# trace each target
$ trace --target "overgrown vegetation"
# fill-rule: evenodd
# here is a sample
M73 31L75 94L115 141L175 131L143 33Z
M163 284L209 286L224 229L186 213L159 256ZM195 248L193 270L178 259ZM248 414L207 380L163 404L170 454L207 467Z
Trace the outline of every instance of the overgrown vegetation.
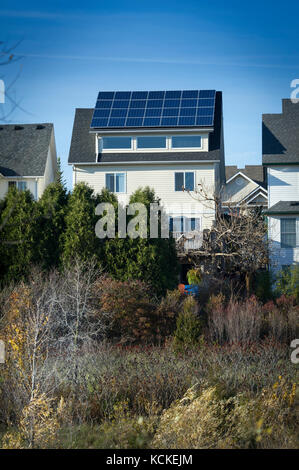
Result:
M168 292L163 299L153 296L150 285L140 281L117 281L102 272L95 260L83 262L76 258L62 270L53 270L47 275L36 269L23 281L2 292L0 336L6 343L6 364L1 364L0 399L0 423L3 433L1 437L2 448L74 447L99 448L205 447L212 448L298 448L298 416L296 412L298 405L298 366L290 361L289 341L298 335L298 305L295 297L282 296L264 305L254 297L243 300L222 295L212 296L207 304L200 305L193 297L180 294L178 290Z

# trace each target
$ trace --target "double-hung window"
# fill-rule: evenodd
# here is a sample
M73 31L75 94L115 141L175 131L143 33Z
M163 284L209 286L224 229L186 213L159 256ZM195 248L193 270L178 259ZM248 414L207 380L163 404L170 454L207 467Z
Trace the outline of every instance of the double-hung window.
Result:
M106 188L110 191L116 193L124 193L126 192L125 185L126 187L125 180L125 173L106 173Z
M296 247L297 243L296 237L297 233L296 228L296 218L283 218L280 220L281 228L281 247L284 248L292 248Z
M183 187L186 190L193 191L194 189L195 181L195 177L194 172L175 172L175 191L183 191Z
M186 217L182 216L174 217L171 216L169 219L169 231L172 232L180 233L189 232L196 230L200 230L200 218L196 217Z
M25 191L27 188L27 182L25 181L10 181L8 182L8 186L9 188L13 187L17 187L17 189L21 191Z

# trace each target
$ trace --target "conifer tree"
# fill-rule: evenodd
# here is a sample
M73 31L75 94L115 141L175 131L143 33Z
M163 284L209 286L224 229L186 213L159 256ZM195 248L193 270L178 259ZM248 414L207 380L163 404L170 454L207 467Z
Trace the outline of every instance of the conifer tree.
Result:
M99 197L94 195L93 189L84 183L78 183L69 197L68 202L65 220L66 225L65 232L62 239L63 251L63 259L64 263L69 263L76 257L86 260L90 259L95 256L99 259L100 249L100 240L96 237L95 230L96 222L98 218L95 213L95 209L99 201Z
M36 224L36 217L35 202L32 195L29 190L24 191L20 191L15 188L10 188L5 198L2 203L0 219L0 275L2 283L14 282L26 277L29 271L31 263L33 259Z

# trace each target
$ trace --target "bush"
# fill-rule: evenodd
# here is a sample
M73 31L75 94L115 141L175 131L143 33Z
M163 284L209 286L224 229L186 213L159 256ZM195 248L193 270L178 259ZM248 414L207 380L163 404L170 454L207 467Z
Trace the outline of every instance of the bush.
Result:
M112 318L112 326L110 330L110 337L119 340L122 344L143 343L159 343L164 342L165 338L172 333L177 309L178 309L178 294L168 293L165 299L159 304L157 299L153 295L151 287L147 284L138 280L118 281L106 276L102 276L98 283L98 289L100 293L100 311L111 314Z
M296 431L298 424L298 418L295 413L296 405L296 384L279 377L278 381L271 387L264 389L261 393L256 395L245 393L240 393L230 396L218 386L192 386L180 401L174 403L169 409L164 411L158 428L153 441L153 446L157 448L273 448L297 448L299 443Z
M198 317L198 305L196 301L193 297L189 296L184 301L182 306L182 310L179 315L177 319L176 325L176 329L174 335L174 348L179 351L193 348L199 344L200 337L201 331L201 323Z
M255 274L253 285L253 289L254 293L258 299L262 302L266 302L273 298L273 276L271 272L269 271L260 271Z
M279 295L291 296L295 296L298 303L299 301L299 268L298 264L293 266L290 266L282 270L277 274L276 279L276 294Z

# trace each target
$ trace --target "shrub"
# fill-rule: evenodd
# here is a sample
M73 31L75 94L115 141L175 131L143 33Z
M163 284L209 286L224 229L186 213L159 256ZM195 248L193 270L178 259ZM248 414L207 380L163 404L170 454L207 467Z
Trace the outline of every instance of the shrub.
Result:
M119 281L103 276L99 281L97 285L100 293L100 311L110 313L112 317L112 326L110 330L110 337L116 339L120 340L122 344L139 343L161 343L172 331L176 313L178 301L177 294L168 293L165 299L159 304L153 295L151 287L147 284L138 280Z
M176 325L176 329L174 335L174 346L176 350L184 350L188 349L193 348L199 344L200 335L201 333L201 324L197 314L198 310L198 305L196 301L193 297L189 296L184 301L182 306L182 310L179 315L177 319Z
M273 298L273 276L271 272L269 271L260 271L255 274L253 286L254 293L258 299L262 302L266 302Z
M265 389L259 394L255 396L244 392L229 396L218 386L206 386L200 387L198 384L189 389L182 399L176 402L162 414L161 420L153 441L153 446L157 448L253 448L261 447L274 448L298 447L298 437L295 432L299 422L295 412L296 383L288 382L280 377L278 381L271 387Z
M218 296L212 296L207 306L208 314L208 320L210 335L211 339L221 344L226 341L232 344L241 344L246 345L258 340L261 336L262 324L262 307L254 295L244 301L238 301L232 297L226 306L223 295L219 294Z
M277 274L276 279L276 294L278 295L295 296L298 303L299 300L299 268L298 264L293 266L290 266L282 270Z

